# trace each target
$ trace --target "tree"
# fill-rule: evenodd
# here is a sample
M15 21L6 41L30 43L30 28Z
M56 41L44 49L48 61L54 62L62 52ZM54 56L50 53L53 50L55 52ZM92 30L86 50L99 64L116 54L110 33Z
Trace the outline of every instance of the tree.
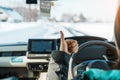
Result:
M81 13L79 17L80 18L80 22L86 22L87 20L87 18Z

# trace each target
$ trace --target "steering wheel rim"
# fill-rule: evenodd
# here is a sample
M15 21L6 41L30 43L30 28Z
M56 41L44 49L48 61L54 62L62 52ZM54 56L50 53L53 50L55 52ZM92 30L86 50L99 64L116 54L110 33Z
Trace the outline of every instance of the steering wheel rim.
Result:
M91 40L93 41L88 41L80 45L78 51L79 52L83 49L90 46L94 45L98 45L103 46L111 50L115 55L117 58L117 54L115 53L117 53L116 48L115 46L107 42L103 41L95 40ZM79 56L80 55L84 55L81 53L77 53L73 54L73 60L75 57L76 61L74 60L76 62L81 61L77 59L80 59L78 58ZM101 56L101 59L105 57ZM101 55L102 55L102 54L101 53ZM105 54L104 53L104 55L105 55Z
M111 44L104 41L94 40L90 41L88 41L80 45L78 51L79 51L89 46L96 45L101 45L106 47L111 50L112 50L116 57L117 57L116 50L115 46ZM75 58L76 60L77 58L80 53L74 53L76 54L72 54L72 55L69 62L69 72L68 76L71 76L69 77L67 78L69 79L73 79L74 75L73 68L73 62L76 62Z

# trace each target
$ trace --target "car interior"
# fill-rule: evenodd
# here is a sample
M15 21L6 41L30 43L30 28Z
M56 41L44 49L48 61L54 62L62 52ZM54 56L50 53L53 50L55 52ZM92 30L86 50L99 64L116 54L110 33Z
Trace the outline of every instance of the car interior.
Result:
M46 22L46 17L44 22L41 21L39 24L39 21L35 23L33 22L26 24L27 23L23 22L24 26L28 26L20 30L20 32L24 31L26 29L31 28L30 31L30 34L28 30L27 32L21 36L18 35L17 34L18 30L20 29L17 28L16 27L17 32L13 33L15 30L11 31L12 37L7 36L10 34L9 31L4 32L0 31L0 34L2 34L0 46L0 80L46 80L49 63L51 57L51 53L53 50L57 50L57 52L60 48L60 44L59 31L60 30L58 25L57 25L51 29L50 28L52 23L48 22L48 19ZM62 28L66 35L69 34L73 34L73 36L65 36L65 39L70 39L77 40L79 45L79 48L77 53L71 55L69 63L68 76L68 80L81 80L82 73L92 68L105 70L105 71L114 69L114 67L117 63L117 61L120 56L119 51L120 53L120 7L117 0L117 5L118 7L116 8L117 12L114 12L115 16L114 24L112 29L114 30L114 36L111 36L112 38L115 37L115 39L110 41L105 37L98 36L94 35L90 35L87 33L88 35L84 34L84 32L82 36L78 34L81 33L82 35L82 31L80 32L79 33L78 28L75 32L79 35L74 34L71 30L75 27L73 26L73 28L68 28L69 24L68 23L64 24ZM55 5L53 2L61 1L59 0L39 0L41 1L35 0L25 0L21 1L26 3L24 4L29 4L30 9L31 5L30 7L31 4L37 4L39 1L39 4L44 5L45 4L48 8L47 2L52 2L50 5ZM28 38L24 38L24 40L20 42L16 42L18 43L10 41L13 39L17 40L17 39L21 40L23 36L28 37L27 36L26 34L28 32L31 36L33 28L34 30L36 36L34 38L33 36ZM48 18L49 14L47 14L50 10L45 9L46 14L43 13L42 12L43 11L44 13L44 9L42 10L41 11L41 13L42 17L39 19L43 19L43 16L47 16ZM4 20L4 22L2 22L0 22L0 26L5 25L5 24L9 26L9 23L13 25L15 23L11 22L5 22L8 20ZM39 25L40 23L40 27L46 28L43 30L41 28L41 31L38 31L38 27L37 29L34 28L35 26ZM50 38L49 39L50 35L47 35L48 30L56 38ZM57 23L61 26L62 23L65 23L61 21L55 21L57 22L53 22L53 24L57 24ZM84 24L89 24L89 23L93 24L93 22L84 22L84 18L82 23L80 24L86 23ZM1 42L5 40L7 40L12 42L8 43L3 43ZM70 26L75 24L77 24L78 26L77 20L74 24L73 21ZM16 25L19 25L18 21L16 21ZM34 27L32 27L31 23L34 23ZM45 37L41 38L43 34L47 37ZM101 22L98 21L98 26ZM60 4L56 6L60 6L63 4ZM14 38L15 34L17 35L17 37L15 37ZM47 25L48 28L44 27ZM68 26L66 28L65 24L66 25ZM46 3L42 4L42 2ZM41 35L40 37L37 35ZM69 14L67 17L70 16ZM57 30L58 28L58 31L54 31ZM110 22L105 22L108 23ZM94 32L96 31L91 31ZM90 79L85 79L88 80Z

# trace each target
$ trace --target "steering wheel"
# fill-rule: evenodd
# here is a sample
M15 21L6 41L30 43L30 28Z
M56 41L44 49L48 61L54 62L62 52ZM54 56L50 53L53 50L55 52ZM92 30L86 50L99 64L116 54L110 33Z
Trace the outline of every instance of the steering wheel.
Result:
M110 50L113 54L114 55L111 54L113 59L115 60L117 57L116 51L116 47L113 45L108 43L108 42L96 40L91 40L93 41L88 41L80 45L77 53L75 54L73 54L73 56L74 62L79 63L82 61L92 59L105 59L105 56L109 58L107 59L113 60L111 59L110 59L108 55L106 53L105 55L106 49L106 48ZM104 46L102 48L98 48L97 52L96 50L97 53L96 54L94 53L90 53L90 52L86 54L82 53L81 52L81 51L90 46L94 46L92 45L97 45L96 48L99 44L99 46ZM99 49L103 49L101 50L99 52ZM96 51L94 50L93 50L94 52ZM100 52L103 51L105 52ZM100 54L97 54L98 53Z
M87 47L94 45L100 45L105 47L109 49L113 52L115 59L117 59L117 55L116 52L117 54L115 46L104 41L95 40L89 41L88 41L80 45L77 53L73 54L72 55L69 62L69 66L68 77L69 75L68 80L75 79L73 78L77 76L76 75L77 71L80 66L81 65L85 65L83 64L84 62L81 64L80 65L81 59L80 57L84 54L79 53L81 52L80 51ZM95 60L100 59L98 60L102 59L103 60L107 59L107 55L105 53L103 54L104 53L97 55L98 54L92 55L90 57L88 56L90 59L91 57L91 61L94 57ZM72 66L77 63L79 65L76 65L77 67ZM104 55L105 57L106 58L103 57ZM85 54L87 55L89 54Z

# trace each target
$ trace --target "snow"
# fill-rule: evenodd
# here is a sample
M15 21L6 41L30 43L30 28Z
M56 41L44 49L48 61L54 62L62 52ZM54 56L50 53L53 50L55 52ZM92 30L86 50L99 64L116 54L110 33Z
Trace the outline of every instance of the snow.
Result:
M12 9L11 8L3 7L0 6L0 8L4 10L4 13L5 11L8 15L8 22L10 22L21 21L19 22L23 21L23 18L19 13Z
M42 22L38 21L40 22L30 22L14 23L0 23L0 43L9 43L22 42L26 42L29 40L27 39L34 38L56 38L56 39L60 37L59 32L61 30L65 33L65 37L76 36L80 36L87 35L94 36L103 37L109 40L110 42L113 38L113 36L114 24L112 23L61 23L49 22L45 21L47 22L41 21ZM70 29L74 31L75 32L74 30L76 30L80 32L81 33L75 33L76 35L71 34L67 29Z

